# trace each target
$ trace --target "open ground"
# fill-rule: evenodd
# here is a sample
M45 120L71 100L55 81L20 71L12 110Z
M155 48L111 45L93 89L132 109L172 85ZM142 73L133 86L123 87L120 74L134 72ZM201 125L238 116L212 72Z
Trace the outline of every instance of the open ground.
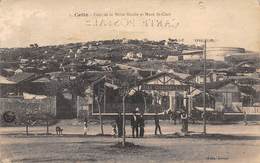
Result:
M248 163L252 162L256 163L260 163L260 124L251 122L246 127L243 123L229 124L217 124L219 125L209 124L207 127L208 135L205 136L201 134L202 128L202 124L192 124L189 126L190 136L182 136L176 133L180 132L181 124L175 125L167 121L161 123L163 134L162 136L154 136L154 126L153 121L146 122L145 133L145 138L131 138L131 130L129 125L127 125L127 142L135 143L135 146L123 148L116 147L115 144L121 141L121 138L116 138L109 136L112 131L110 122L105 122L104 129L106 136L97 136L100 132L99 123L91 123L89 130L89 135L85 137L82 135L83 131L82 125L75 120L70 121L62 121L57 124L64 129L63 135L59 136L55 135L55 126L50 126L50 135L45 135L46 129L41 126L29 128L30 134L26 136L24 127L0 127L0 158L3 163L8 162L127 162L204 162L244 162Z

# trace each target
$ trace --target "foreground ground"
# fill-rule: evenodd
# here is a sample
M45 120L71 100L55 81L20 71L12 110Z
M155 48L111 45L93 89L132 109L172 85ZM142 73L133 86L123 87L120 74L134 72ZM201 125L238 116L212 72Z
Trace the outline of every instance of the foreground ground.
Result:
M199 133L202 131L202 126L199 124L190 125L189 129L194 132L189 136L183 137L173 133L180 131L180 125L174 125L166 121L161 124L163 136L154 136L154 127L152 122L148 122L145 129L146 134L144 138L130 138L130 127L127 125L127 132L128 136L127 141L133 143L138 146L124 148L120 148L113 146L122 140L111 136L94 136L100 133L100 129L98 124L91 124L88 137L82 137L82 126L74 121L69 122L60 122L59 124L64 130L63 136L58 136L54 135L55 131L55 126L50 126L50 132L53 135L44 135L46 129L43 127L34 127L30 128L30 135L26 136L24 132L25 127L4 127L0 128L0 160L3 162L241 162L251 163L250 162L260 163L260 125L256 123L251 123L247 126L241 123L236 124L216 125L208 125L208 136L204 136ZM104 127L105 133L110 135L112 130L109 123L106 123Z

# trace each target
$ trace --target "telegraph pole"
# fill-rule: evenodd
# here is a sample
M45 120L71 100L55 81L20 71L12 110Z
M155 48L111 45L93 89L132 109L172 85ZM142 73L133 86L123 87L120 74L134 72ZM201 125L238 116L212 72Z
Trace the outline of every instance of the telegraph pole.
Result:
M126 96L124 94L123 96L123 139L122 146L125 147L126 138L125 133L125 125L126 121L125 118L125 100Z
M203 134L206 134L206 119L207 121L206 112L206 74L207 76L206 71L206 57L207 59L206 55L207 51L206 50L207 42L214 42L214 39L197 39L194 41L198 42L202 42L204 43L203 50L203 72L204 76L203 89Z
M105 79L104 86L104 98L103 105L104 103L103 109L103 113L106 113L106 105L107 101L106 94L106 84L105 86L106 80L106 76L105 78L104 81Z
M208 41L204 40L204 47L203 51L204 61L203 67L204 73L204 81L203 96L203 108L204 106L203 113L203 133L206 134L206 42Z

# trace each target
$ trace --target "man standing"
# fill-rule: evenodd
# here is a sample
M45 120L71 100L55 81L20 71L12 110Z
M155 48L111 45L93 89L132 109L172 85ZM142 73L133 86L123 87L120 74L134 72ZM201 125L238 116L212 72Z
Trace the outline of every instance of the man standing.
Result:
M140 137L143 137L144 135L144 128L145 126L143 113L141 113L139 118L137 119L139 119L138 124L140 125L138 125L140 128Z
M159 129L160 136L162 134L161 129L159 122L159 117L157 112L156 111L154 119L155 121L155 135L157 135L157 130Z
M174 125L178 124L177 123L178 114L176 110L173 112L173 115Z
M186 112L184 110L181 114L182 126L182 132L187 133L188 131L188 116Z
M117 127L118 131L118 137L122 137L123 133L123 119L121 115L121 112L118 112L118 116L116 120Z
M84 123L84 134L82 135L86 136L87 134L88 126L88 122L87 118L85 118Z
M247 115L246 111L243 112L244 116L244 124L247 125L248 125L247 119Z
M133 111L133 114L131 118L131 122L132 132L132 136L134 139L136 133L136 137L138 137L138 121L137 123L138 119L136 118L138 118L135 111L134 113Z

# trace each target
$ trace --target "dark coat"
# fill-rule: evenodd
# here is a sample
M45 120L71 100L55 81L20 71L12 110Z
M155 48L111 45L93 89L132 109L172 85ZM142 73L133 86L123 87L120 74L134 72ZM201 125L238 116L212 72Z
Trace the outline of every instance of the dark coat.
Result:
M138 126L140 127L144 127L145 125L144 121L144 117L142 116L141 115L138 119Z
M136 116L136 120L135 121L134 116L131 116L131 127L138 127L138 117L139 116L135 115Z
M118 116L116 120L116 123L118 127L119 128L123 126L123 120L122 116Z

